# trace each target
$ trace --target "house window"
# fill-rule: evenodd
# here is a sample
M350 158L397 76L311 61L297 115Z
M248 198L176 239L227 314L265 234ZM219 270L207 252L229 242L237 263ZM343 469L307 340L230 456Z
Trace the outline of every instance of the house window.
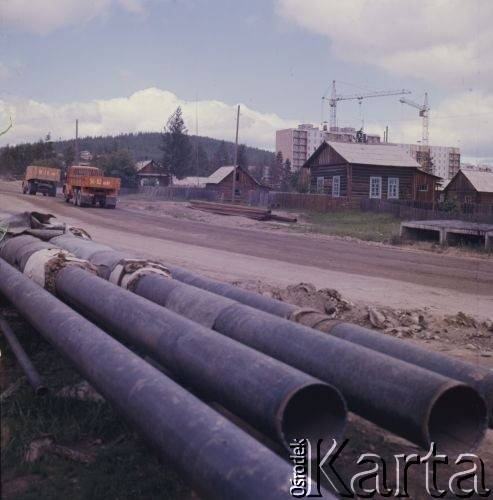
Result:
M399 178L388 177L388 191L387 195L388 199L398 199L399 197Z
M317 183L317 193L323 193L324 189L324 177L317 177L316 181Z
M340 195L340 176L333 176L332 181L332 197L339 197Z
M381 198L381 194L382 178L380 177L370 177L370 192L369 197L372 198L376 198L380 199Z
M428 185L426 184L420 184L418 190L421 192L427 192L428 190Z

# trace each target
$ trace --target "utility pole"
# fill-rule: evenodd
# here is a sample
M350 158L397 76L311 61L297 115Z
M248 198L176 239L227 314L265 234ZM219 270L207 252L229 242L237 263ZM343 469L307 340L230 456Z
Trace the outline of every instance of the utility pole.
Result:
M75 153L74 164L77 165L79 164L79 149L78 130L78 119L76 119L76 125L75 144Z
M237 168L238 150L238 139L239 123L240 109L240 105L238 105L237 109L236 132L235 148L234 157L233 181L232 184L232 203L236 202L235 201L236 179Z

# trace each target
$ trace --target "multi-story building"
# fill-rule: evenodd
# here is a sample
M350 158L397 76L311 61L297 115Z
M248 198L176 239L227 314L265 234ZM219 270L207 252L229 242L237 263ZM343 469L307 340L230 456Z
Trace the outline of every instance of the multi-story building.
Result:
M323 141L344 142L358 142L357 138L358 132L353 128L348 127L331 129L319 128L310 124L302 124L295 128L286 129L276 131L276 152L281 151L284 160L289 159L293 171L298 170L313 153ZM380 136L372 134L364 134L364 139L366 143L375 144L380 142Z
M444 179L451 179L459 171L460 165L460 148L441 146L424 146L417 144L396 144L408 154L418 161L425 170Z

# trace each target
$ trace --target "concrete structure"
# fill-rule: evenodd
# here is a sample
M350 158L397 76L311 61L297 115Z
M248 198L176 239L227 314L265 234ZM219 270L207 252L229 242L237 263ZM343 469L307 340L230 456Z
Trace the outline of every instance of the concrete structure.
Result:
M459 171L460 165L460 149L455 147L435 146L424 146L417 144L413 144L395 143L402 149L419 162L423 169L428 170L430 159L432 164L431 173L445 179L450 179Z
M363 199L388 200L402 200L434 203L436 194L436 186L439 178L422 170L417 162L398 147L387 144L374 145L359 143L323 142L303 166L310 169L310 191L331 196L333 198L347 198L348 203L357 205Z
M353 143L357 143L357 133L356 129L348 127L344 128L332 128L329 130L319 128L310 124L302 124L295 128L286 129L276 131L276 153L281 151L284 160L289 159L292 171L296 171L300 169L306 161L324 141ZM365 139L368 144L376 144L380 143L380 136L372 134L365 134Z
M432 221L416 221L402 222L400 226L400 236L405 239L420 240L433 240L438 242L442 245L453 245L465 240L471 242L475 241L484 242L485 248L489 250L493 249L493 225L455 220L436 220Z

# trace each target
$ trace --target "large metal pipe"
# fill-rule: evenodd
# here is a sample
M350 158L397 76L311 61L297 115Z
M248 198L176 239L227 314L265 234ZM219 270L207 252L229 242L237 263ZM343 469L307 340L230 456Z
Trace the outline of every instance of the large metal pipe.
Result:
M15 334L4 316L0 314L0 329L3 333L13 352L18 362L25 374L30 384L37 395L43 395L49 391L44 384L40 375L29 357L17 338Z
M476 389L484 398L489 408L490 422L490 427L493 427L493 371L483 367L459 360L450 356L426 350L412 344L357 325L343 322L337 322L327 332L337 337L385 354L433 371L468 384Z
M487 414L485 403L475 390L466 385L435 373L283 319L177 281L162 278L152 274L140 278L133 287L134 292L206 325L211 325L215 330L338 387L347 400L350 410L426 448L433 442L450 452L473 449L479 444L486 430Z
M289 486L293 471L291 466L202 402L67 306L0 259L0 291L41 334L114 406L119 410L181 475L196 488L199 494L212 499L290 499ZM325 491L323 497L336 498Z
M192 273L178 266L170 265L166 264L175 279L229 298L281 317L289 317L293 309L292 305L275 300L225 283ZM70 235L63 235L50 239L52 243L70 251L80 258L84 258L101 267L103 271L114 267L122 258L131 258L134 256L121 252L117 252L109 247L95 243L94 241L75 237ZM98 256L99 262L94 262L92 257L95 257L97 252L101 252ZM103 276L106 280L109 275Z
M344 432L346 419L345 403L338 390L310 376L164 308L78 268L69 267L59 271L56 280L56 292L59 297L87 315L104 328L111 331L120 339L133 345L161 363L180 379L182 383L197 390L206 397L218 402L260 430L275 438L289 450L294 439L309 438L316 440L323 437L326 442L341 438Z
M479 443L484 432L483 423L484 403L479 401L477 395L467 387L462 386L454 388L454 383L443 377L437 377L425 370L415 369L406 363L393 363L389 357L362 352L355 346L341 345L335 338L323 341L324 335L313 331L311 337L312 355L306 346L295 347L297 343L290 344L290 340L298 340L310 334L304 327L290 323L280 323L273 318L248 309L245 305L235 304L234 309L237 320L246 317L243 327L230 322L229 318L220 315L234 304L223 295L228 294L243 302L253 304L263 310L268 310L277 315L290 317L298 309L293 306L196 275L172 266L167 266L178 278L200 288L209 288L216 293L199 292L197 288L184 290L176 281L164 280L152 275L141 278L134 287L134 291L179 313L310 373L337 386L347 397L352 410L369 419L426 447L439 437L458 449L467 445L461 443L461 432L470 449ZM99 264L105 269L108 275L121 258L121 254L99 253ZM437 393L419 390L421 383L429 387L430 381ZM457 419L449 418L450 400L456 409ZM269 327L276 329L280 336L275 341L270 333ZM472 403L471 412L460 412L466 403ZM451 430L449 438L440 429L448 426ZM324 353L334 365L324 366ZM77 242L72 239L71 247L77 255ZM91 241L83 241L84 247L90 247ZM354 373L354 365L363 371ZM266 339L272 343L268 346L263 343ZM246 324L250 325L250 332L247 332ZM63 240L55 238L63 246ZM282 331L291 333L283 336Z

